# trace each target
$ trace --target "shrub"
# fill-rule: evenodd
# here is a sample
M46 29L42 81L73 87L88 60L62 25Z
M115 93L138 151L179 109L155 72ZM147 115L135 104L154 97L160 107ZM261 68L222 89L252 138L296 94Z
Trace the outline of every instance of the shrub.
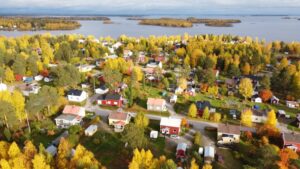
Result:
M79 125L72 125L74 126L70 126L68 130L70 135L74 134L78 134L82 129L83 128Z
M3 132L4 135L7 140L10 141L12 136L10 130L6 128L5 128Z

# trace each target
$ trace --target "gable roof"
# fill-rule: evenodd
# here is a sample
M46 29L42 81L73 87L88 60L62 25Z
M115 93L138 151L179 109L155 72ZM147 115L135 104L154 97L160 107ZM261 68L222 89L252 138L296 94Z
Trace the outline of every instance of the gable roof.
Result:
M181 119L172 118L162 117L160 121L160 126L164 126L175 127L179 127L180 129L181 123Z
M106 93L108 94L100 95L98 98L98 100L120 100L121 99L121 95L120 95L116 93Z
M291 142L300 144L300 134L290 133L283 133L282 135L284 142Z
M120 120L124 121L127 120L129 114L128 113L120 112L112 112L110 113L108 118L111 119Z
M80 112L82 107L73 105L67 105L64 107L63 114L65 114L78 115Z
M222 124L220 123L218 127L218 132L229 134L233 134L240 135L240 126L227 124Z
M160 106L164 104L166 102L164 101L166 100L162 99L148 98L147 103L147 105L155 105Z
M81 96L81 94L84 92L81 90L76 89L72 89L68 91L68 95Z

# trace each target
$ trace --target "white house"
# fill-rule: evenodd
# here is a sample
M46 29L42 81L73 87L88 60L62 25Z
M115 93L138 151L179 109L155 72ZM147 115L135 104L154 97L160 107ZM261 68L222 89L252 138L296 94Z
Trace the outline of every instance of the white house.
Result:
M2 91L6 91L7 89L7 85L3 83L0 83L0 93Z
M74 90L70 90L67 95L68 100L72 102L82 102L88 98L88 96L87 92L86 92L82 90L72 89Z
M151 68L162 68L162 62L160 61L149 61L146 66L146 67Z
M154 111L167 111L166 105L166 101L163 99L148 98L147 103L147 110Z
M183 90L184 91L181 87L177 87L175 90L175 94L182 94Z
M96 125L90 125L85 131L85 135L87 136L91 136L95 134L97 132L98 126Z
M210 163L214 160L215 152L215 148L211 146L205 146L204 149L204 162L209 164Z
M133 54L134 53L130 50L124 50L123 52L123 56L126 60L126 58L130 58Z
M286 101L286 106L290 108L298 108L299 107L299 103L295 101Z
M62 114L55 118L55 121L58 128L67 128L73 125L80 125L82 121L82 119L85 115L85 108L79 106L71 105L66 105L62 113Z
M277 97L273 95L270 100L270 103L275 104L279 104L279 100L280 101L278 97L277 99Z
M95 65L80 65L76 68L78 68L79 72L84 73L92 71L95 67Z
M111 46L113 47L111 48L117 49L124 44L120 43L122 42L117 42Z
M41 87L36 83L31 83L33 84L24 84L19 87L21 90L23 95L25 96L29 96L31 94L38 94L39 91Z
M253 102L258 103L262 103L262 99L259 97L253 97L252 100Z
M170 98L170 103L176 103L177 101L177 95L172 95Z
M34 77L35 82L36 81L40 81L43 80L43 76L42 75L38 75Z
M95 89L95 93L98 94L102 95L108 93L109 91L109 89L104 85L103 85L99 86L99 87Z
M225 124L220 123L218 127L217 137L218 139L218 144L224 144L239 143L240 139L240 126Z
M252 118L251 116L252 122L257 123L261 123L265 122L267 118L267 114L266 111L262 110L254 110L253 108L252 113Z

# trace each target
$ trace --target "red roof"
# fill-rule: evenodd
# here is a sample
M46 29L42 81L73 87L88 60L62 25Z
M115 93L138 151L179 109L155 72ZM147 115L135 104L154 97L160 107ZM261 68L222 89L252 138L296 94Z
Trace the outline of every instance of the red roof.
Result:
M66 114L79 115L81 108L81 107L73 105L66 105L63 111L63 114Z

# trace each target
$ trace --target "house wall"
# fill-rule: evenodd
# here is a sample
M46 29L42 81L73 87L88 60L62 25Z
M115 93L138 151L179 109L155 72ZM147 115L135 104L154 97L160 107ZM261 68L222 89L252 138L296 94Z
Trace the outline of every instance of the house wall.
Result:
M219 132L217 133L218 139L222 144L234 143L238 143L240 140L240 135L236 134L230 134ZM222 137L223 134L225 134L233 136L233 138L229 137Z
M166 105L164 104L159 106L157 105L152 105L148 104L147 106L147 110L154 111L166 111Z
M99 100L97 101L99 105L103 105L116 106L121 107L122 105L122 100Z
M76 120L70 121L62 119L55 119L56 125L58 128L67 128L73 125L79 125L81 124L81 120Z
M297 148L296 152L300 152L300 143L292 142L284 141L284 147L288 145L293 145L297 147Z
M251 115L253 116L250 118L252 118L252 122L257 123L263 123L266 119L266 117L262 116Z
M74 102L82 102L87 99L87 93L85 92L81 92L83 93L79 96L72 95L68 95L68 100Z
M174 135L178 135L180 132L180 127L176 127L164 126L160 126L160 132L165 134Z

